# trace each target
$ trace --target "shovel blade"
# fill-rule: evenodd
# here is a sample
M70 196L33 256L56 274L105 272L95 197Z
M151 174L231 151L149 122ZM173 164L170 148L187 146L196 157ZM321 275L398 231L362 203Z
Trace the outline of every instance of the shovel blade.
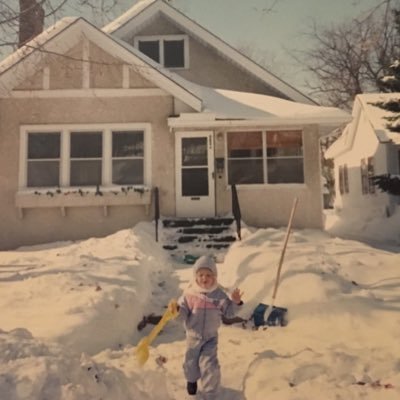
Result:
M169 321L177 317L179 313L178 310L177 305L175 300L171 300L167 309L158 323L152 330L148 336L141 339L137 346L135 354L137 360L139 365L142 366L145 364L149 357L149 347L150 345L167 323Z

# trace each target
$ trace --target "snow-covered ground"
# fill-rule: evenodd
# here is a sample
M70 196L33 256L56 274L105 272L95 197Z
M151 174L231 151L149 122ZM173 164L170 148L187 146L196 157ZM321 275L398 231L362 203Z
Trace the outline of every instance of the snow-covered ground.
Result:
M57 243L0 253L0 399L5 400L183 400L185 383L181 367L185 347L184 332L179 321L171 321L152 345L148 362L140 369L134 355L136 343L151 330L152 324L139 332L136 327L144 314L162 314L169 299L177 297L192 275L191 266L172 260L154 240L153 225L144 223L101 239L95 238L80 242ZM276 304L288 308L288 326L253 330L250 322L244 330L240 324L220 327L219 356L222 369L222 388L219 400L290 400L371 399L399 400L400 396L400 347L398 339L400 328L400 247L385 248L333 237L326 233L314 230L294 230L289 238ZM247 319L258 302L270 303L286 229L258 229L245 228L242 241L234 244L218 267L220 283L229 290L239 286L244 292L244 305L241 316Z

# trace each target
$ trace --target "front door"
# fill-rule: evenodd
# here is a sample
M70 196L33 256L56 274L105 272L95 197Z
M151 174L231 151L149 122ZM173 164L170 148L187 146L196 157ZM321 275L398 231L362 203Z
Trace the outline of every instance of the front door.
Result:
M213 133L208 131L204 132L176 132L176 215L179 217L210 217L215 216L214 160L213 137Z

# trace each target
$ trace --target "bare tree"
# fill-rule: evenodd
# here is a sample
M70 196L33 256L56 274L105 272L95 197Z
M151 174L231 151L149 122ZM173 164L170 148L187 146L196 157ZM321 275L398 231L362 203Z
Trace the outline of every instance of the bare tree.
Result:
M100 23L104 23L114 17L119 13L126 9L126 3L122 0L0 0L0 53L4 54L14 50L28 41L41 32L46 25L50 25L63 16L68 15L85 15L96 20Z
M312 44L309 49L302 52L295 58L302 63L311 74L312 78L307 81L306 85L310 90L310 94L316 98L322 103L328 104L350 110L355 95L366 92L377 91L381 90L381 80L385 69L399 54L399 37L395 20L394 9L399 4L399 0L382 0L379 4L361 17L328 28L319 26L314 22L308 35Z

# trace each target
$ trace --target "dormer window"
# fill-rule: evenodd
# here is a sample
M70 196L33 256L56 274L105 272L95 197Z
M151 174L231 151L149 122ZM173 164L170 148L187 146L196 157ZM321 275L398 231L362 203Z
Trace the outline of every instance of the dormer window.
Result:
M164 36L142 36L136 37L134 41L135 47L139 49L143 53L158 63L167 68L188 68L188 37L185 35L168 35Z

